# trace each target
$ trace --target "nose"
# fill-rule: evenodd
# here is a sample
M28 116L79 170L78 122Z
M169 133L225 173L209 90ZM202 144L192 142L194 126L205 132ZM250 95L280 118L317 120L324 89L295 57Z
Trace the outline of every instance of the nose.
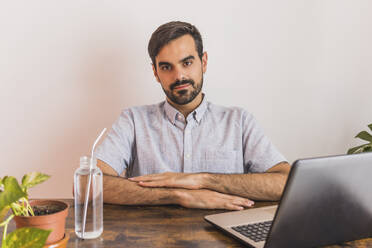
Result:
M181 67L176 67L174 71L174 78L175 80L173 81L181 81L186 79L186 76L184 71L182 67L180 68Z

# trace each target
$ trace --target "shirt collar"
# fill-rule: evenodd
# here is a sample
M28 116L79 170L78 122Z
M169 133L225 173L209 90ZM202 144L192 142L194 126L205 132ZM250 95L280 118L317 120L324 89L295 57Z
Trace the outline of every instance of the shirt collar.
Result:
M176 109L166 100L165 102L164 109L167 116L170 122L174 125L176 120L176 117L178 113L180 114L178 110Z
M192 113L195 119L199 124L206 111L208 106L205 94L203 92L203 98L201 103Z
M199 124L201 120L207 109L207 102L204 92L203 94L203 98L201 103L194 111L190 113ZM169 120L173 124L175 124L177 114L182 115L177 109L176 109L166 100L164 105L164 109L167 116Z

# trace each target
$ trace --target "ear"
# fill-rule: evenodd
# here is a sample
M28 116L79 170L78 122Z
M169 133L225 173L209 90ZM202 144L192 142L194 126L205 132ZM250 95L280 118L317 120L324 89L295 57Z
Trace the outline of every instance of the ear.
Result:
M205 73L207 69L207 66L208 56L207 52L204 52L202 58L202 67L203 73Z
M160 84L160 79L159 79L157 71L153 63L152 65L153 73L158 83L159 82Z

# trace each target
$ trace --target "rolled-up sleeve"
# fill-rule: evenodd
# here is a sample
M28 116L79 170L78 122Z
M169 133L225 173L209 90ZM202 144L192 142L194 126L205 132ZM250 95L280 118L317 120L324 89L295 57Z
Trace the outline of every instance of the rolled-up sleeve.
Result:
M110 166L120 175L125 170L129 167L133 160L133 153L135 141L135 128L131 111L129 110L123 110L117 121L113 124L107 135L101 144L97 147L96 154L96 158L101 160Z
M280 153L270 140L264 133L262 129L258 124L254 117L250 114L248 112L244 112L243 121L243 160L244 164L245 172L257 173L258 172L265 172L273 166L281 162L286 161L285 157Z

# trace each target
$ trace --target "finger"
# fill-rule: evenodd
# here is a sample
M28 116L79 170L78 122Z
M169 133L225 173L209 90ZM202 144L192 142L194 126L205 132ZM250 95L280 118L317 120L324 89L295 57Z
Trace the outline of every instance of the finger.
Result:
M255 202L249 199L235 196L230 196L232 197L231 200L233 202L235 202L242 205L249 206L253 205L254 203Z
M228 200L230 202L234 204L246 207L252 207L254 205L254 201L253 201L249 199L236 196L220 193L219 193L222 199Z
M142 181L147 181L150 179L148 177L140 176L138 177L136 177L128 178L128 180L137 182Z
M254 205L254 201L250 200L251 199L236 196L230 195L226 195L228 199L230 199L232 202L236 202L238 204L249 207Z
M220 198L232 201L241 202L242 204L249 205L253 205L254 203L254 201L250 200L250 199L237 196L227 194L216 192Z
M238 205L245 207L252 207L254 204L254 202L250 200L246 199L236 199L232 201L233 204Z
M138 182L141 181L148 181L157 180L161 177L158 176L161 174L151 174L153 175L140 176L136 177L128 178L129 180Z
M225 209L232 210L244 210L244 207L230 203L226 203L225 205Z
M146 182L140 181L139 180L138 185L145 187L171 187L171 186L167 184L163 181L154 181Z

